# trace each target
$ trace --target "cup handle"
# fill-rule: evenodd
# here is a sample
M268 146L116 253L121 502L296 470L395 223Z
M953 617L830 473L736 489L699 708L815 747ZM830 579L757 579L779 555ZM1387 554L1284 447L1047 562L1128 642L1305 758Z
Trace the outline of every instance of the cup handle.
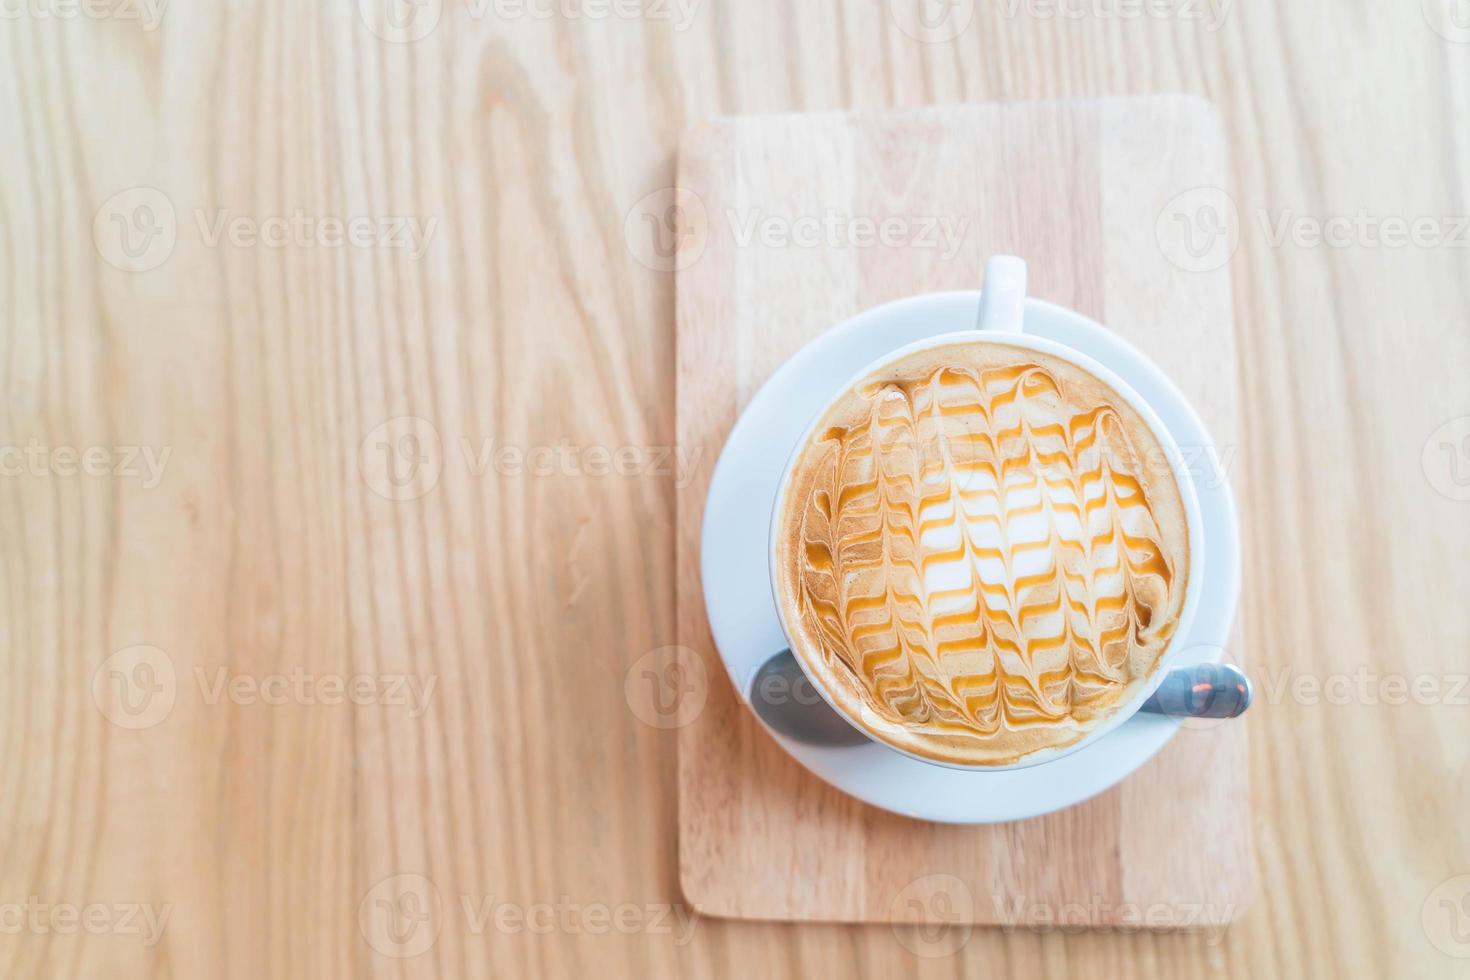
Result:
M1023 310L1026 297L1027 271L1025 261L1017 256L997 255L987 260L976 327L980 330L1019 332L1023 329Z

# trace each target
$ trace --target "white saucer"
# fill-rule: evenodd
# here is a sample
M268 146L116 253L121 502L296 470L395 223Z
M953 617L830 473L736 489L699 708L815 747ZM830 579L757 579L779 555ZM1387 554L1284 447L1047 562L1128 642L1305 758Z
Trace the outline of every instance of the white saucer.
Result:
M768 555L770 512L787 459L809 422L853 375L885 353L929 336L974 327L980 291L957 291L912 297L866 311L818 336L780 367L753 398L729 435L712 477L702 528L701 573L709 624L721 656L738 693L748 704L750 684L759 666L787 645L772 596ZM769 734L808 770L839 789L874 806L919 819L952 823L994 823L1033 817L1079 803L1112 786L1139 768L1171 738L1179 726L1163 716L1138 714L1115 730L1073 753L1034 767L993 772L953 769L918 761L875 742L853 747L828 748L805 745L767 728ZM1178 638L1177 666L1219 659L1230 634L1241 580L1238 523L1232 495L1212 448L1200 455L1192 470L1204 523L1204 594L1189 636ZM1063 343L1109 366L1150 403L1181 447L1214 447L1210 437L1182 394L1160 374L1131 367L1142 356L1121 338L1080 314L1036 300L1026 301L1024 332Z

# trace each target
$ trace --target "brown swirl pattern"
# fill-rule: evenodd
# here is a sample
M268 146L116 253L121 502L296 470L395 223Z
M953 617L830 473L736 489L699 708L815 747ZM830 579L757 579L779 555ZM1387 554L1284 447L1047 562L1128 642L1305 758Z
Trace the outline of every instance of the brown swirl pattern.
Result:
M920 755L970 764L1006 764L1039 749L1072 743L1129 697L1154 669L1175 627L1186 585L1187 539L1179 491L1154 435L1135 411L1099 379L1060 359L988 342L925 352L858 386L827 415L807 446L783 515L787 546L783 566L803 636L793 649L822 676L835 699L874 733Z

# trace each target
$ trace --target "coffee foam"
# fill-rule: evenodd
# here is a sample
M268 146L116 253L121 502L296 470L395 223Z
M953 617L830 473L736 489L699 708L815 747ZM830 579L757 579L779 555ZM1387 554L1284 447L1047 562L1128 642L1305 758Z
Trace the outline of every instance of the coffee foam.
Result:
M1147 684L1176 628L1188 584L1188 535L1182 496L1159 441L1141 415L1107 383L1068 361L1021 347L987 339L918 351L853 385L818 422L796 463L778 520L776 578L794 654L834 702L873 735L916 755L964 765L1007 765L1037 751L1075 743Z

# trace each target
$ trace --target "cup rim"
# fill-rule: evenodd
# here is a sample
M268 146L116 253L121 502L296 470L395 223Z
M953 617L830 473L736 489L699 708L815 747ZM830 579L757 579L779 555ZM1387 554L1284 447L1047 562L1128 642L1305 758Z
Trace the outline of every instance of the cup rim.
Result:
M1001 765L962 763L926 757L892 743L862 725L837 703L797 649L779 589L780 573L777 548L778 523L794 474L795 463L821 420L839 398L859 382L889 364L917 352L956 343L991 343L1019 347L1058 357L1094 375L1118 393L1142 417L1170 460L1182 460L1182 452L1171 432L1149 402L1111 368L1090 355L1049 338L1027 334L1022 330L1004 331L969 328L930 336L901 346L873 360L843 382L803 428L784 465L768 523L767 555L772 596L781 628L796 661L821 697L843 720L876 744L927 764L966 771L997 772L1040 766L1086 747L1132 718L1161 684L1184 645L1202 598L1204 551L1202 517L1193 475L1185 466L1171 466L1184 510L1189 554L1189 576L1186 593L1174 631L1147 680L1136 695L1071 744L1037 750L1013 762ZM1172 385L1172 380L1141 351L1129 348L1128 355L1149 372ZM869 309L870 314L929 294L915 294ZM1029 296L1024 305L1041 304L1056 307Z

